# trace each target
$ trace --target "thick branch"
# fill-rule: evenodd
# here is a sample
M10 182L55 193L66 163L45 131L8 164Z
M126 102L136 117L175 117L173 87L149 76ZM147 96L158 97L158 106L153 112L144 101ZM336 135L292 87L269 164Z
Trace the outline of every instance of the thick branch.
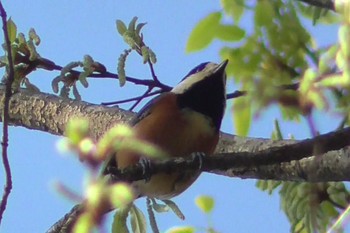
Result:
M100 136L110 128L117 123L127 123L133 117L133 113L119 108L107 107L70 99L66 99L50 94L29 92L26 90L22 90L14 95L10 103L10 124L17 126L22 126L27 128L51 133L57 135L64 135L65 126L69 119L76 117L84 117L90 120L90 124L91 136L95 139L99 138ZM3 86L0 86L0 93L1 99L4 94L4 90ZM4 107L0 106L0 112L2 113Z
M349 134L346 130L345 133L339 137L333 138L329 137L322 141L313 140L313 147L307 146L308 141L304 141L298 144L300 147L286 146L297 142L290 140L275 141L267 139L249 138L242 138L228 134L222 133L217 150L217 155L225 153L226 159L239 161L239 153L245 152L243 157L256 162L256 164L243 164L221 169L214 169L216 165L207 169L218 174L228 176L235 176L246 178L289 180L325 181L334 180L350 180L350 168L349 149L345 147L348 143ZM69 99L65 99L52 95L41 93L30 93L26 91L22 91L12 96L10 110L11 124L28 128L52 133L58 135L63 135L64 129L68 119L75 117L85 117L91 121L91 134L96 140L100 136L115 124L120 123L127 123L132 117L134 113L117 108L112 108ZM0 88L0 98L4 93L4 89ZM310 155L319 155L316 157L306 157ZM337 151L325 152L331 149ZM302 159L297 162L292 159ZM3 109L0 106L0 113ZM262 157L262 153L267 154ZM281 159L285 154L285 159Z
M350 180L350 173L349 146L340 153L334 150L339 150L349 145L350 127L342 130L318 136L314 138L301 141L282 141L287 143L286 145L277 147L269 148L255 153L247 152L236 152L216 154L202 158L200 169L204 171L232 177L265 179L297 181L309 181L313 182L330 181L346 181ZM185 158L179 158L162 161L153 161L147 172L147 176L153 175L162 172L168 173L179 172L186 170L199 170L199 161L192 158L183 159ZM145 175L142 165L139 164L120 171L112 169L109 171L115 175L117 180L132 181L144 179ZM327 147L328 154L320 152Z

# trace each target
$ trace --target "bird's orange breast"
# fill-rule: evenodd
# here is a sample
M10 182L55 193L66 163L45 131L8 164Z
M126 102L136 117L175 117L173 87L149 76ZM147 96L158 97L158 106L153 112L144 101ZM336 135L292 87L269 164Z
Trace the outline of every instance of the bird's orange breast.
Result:
M218 140L218 130L214 128L210 120L202 114L186 109L178 109L176 101L176 95L172 93L167 93L152 106L149 114L134 126L135 134L137 138L155 145L167 153L168 157L187 156L194 152L203 152L207 154L213 154ZM190 186L199 175L199 173L195 174L187 174L160 174L153 176L149 182L142 181L138 182L136 186L140 189L140 193L147 196L161 198L169 198L180 193ZM119 151L116 156L118 167L123 168L137 162L142 155L136 154L130 151Z

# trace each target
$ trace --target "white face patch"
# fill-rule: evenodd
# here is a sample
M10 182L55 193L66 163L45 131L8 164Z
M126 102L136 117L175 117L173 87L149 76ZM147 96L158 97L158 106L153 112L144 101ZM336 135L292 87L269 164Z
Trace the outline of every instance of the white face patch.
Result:
M211 75L215 71L218 66L218 64L214 63L208 63L203 70L193 74L188 77L182 81L170 91L176 94L181 94L185 92L195 83L196 83Z

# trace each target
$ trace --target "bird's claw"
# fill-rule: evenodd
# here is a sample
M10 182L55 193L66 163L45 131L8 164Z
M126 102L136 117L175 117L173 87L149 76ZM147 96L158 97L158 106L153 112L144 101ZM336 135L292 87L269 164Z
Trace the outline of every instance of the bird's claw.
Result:
M203 166L203 161L206 155L205 153L201 152L194 152L190 154L192 162L192 163L197 164L198 164L198 170L201 170Z

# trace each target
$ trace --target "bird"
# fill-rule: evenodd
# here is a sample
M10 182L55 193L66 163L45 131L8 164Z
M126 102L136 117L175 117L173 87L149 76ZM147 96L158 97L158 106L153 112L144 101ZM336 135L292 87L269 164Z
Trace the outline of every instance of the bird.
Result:
M173 88L168 92L163 93L149 101L138 113L134 119L130 123L133 129L135 137L138 139L154 145L164 151L168 158L177 157L185 157L200 153L207 155L213 154L219 140L220 129L226 105L226 74L225 70L229 60L225 60L219 64L211 62L205 62L198 65L194 68ZM136 193L136 197L144 197L155 198L165 200L170 199L180 194L193 184L200 174L199 170L197 171L170 173L162 173L156 174L147 179L138 181L134 181L131 185ZM106 160L101 176L107 176L111 167L121 169L134 165L142 159L143 155L137 153L129 150L121 149ZM49 231L47 232L59 232L61 231Z

